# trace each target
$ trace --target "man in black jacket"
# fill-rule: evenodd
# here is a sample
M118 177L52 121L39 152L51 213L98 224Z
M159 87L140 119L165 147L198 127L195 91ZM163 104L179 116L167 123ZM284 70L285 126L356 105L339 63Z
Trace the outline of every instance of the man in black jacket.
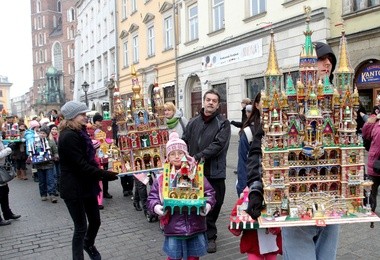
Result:
M231 134L230 123L226 118L219 114L220 96L218 92L214 89L210 89L203 95L203 107L198 115L189 121L183 134L182 139L187 143L189 150L189 154L199 161L204 160L204 174L207 179L215 190L216 198L216 204L211 212L207 216L207 236L209 241L208 246L208 253L216 253L216 244L217 232L216 223L222 206L224 201L225 191L226 165L226 157Z

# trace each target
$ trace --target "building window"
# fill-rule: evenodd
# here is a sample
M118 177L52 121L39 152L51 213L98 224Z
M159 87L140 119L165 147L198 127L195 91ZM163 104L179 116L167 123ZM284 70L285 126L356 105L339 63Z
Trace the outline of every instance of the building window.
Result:
M154 56L155 54L155 39L154 30L154 26L152 26L148 28L148 57Z
M104 53L103 56L103 72L104 72L103 74L104 78L108 78L108 57L107 53Z
M115 51L113 48L110 52L110 66L111 64L110 71L110 76L112 76L115 72L116 64L116 60Z
M38 16L37 19L37 28L40 29L42 28L42 20L41 16Z
M90 81L93 85L95 82L95 68L94 61L91 61L90 64Z
M213 0L213 30L216 31L222 29L224 26L224 0Z
M43 51L41 49L39 52L39 63L43 63L44 61Z
M70 8L69 13L69 17L68 21L71 22L75 21L75 12L74 8Z
M257 15L266 11L266 5L265 0L250 0L250 15L253 16Z
M101 57L98 57L97 60L97 73L98 71L97 75L97 79L99 82L102 78L102 66Z
M132 13L133 13L137 11L137 4L136 0L131 0L131 9Z
M71 26L70 29L70 39L73 40L74 38L74 26Z
M377 0L350 0L351 2L351 6L353 6L353 10L354 12L369 8L375 6L380 5L380 2Z
M170 17L165 18L164 22L165 36L165 50L167 50L173 47L173 23L172 16L168 16Z
M133 37L133 63L138 63L139 61L139 52L138 39L138 35L137 35Z
M41 12L41 1L39 0L37 1L36 12L39 13Z
M247 93L247 97L251 99L254 99L259 92L265 88L264 82L264 78L263 77L259 77L259 78L246 79Z
M123 67L128 67L128 42L124 42L123 45Z
M114 21L115 23L114 18L114 14L112 11L110 14L110 32L114 30L115 26Z
M58 1L57 4L57 12L62 12L62 10L61 1Z
M127 18L127 0L122 0L122 17L121 15L122 20L123 20Z
M189 25L189 41L191 41L197 39L198 39L198 8L197 4L195 4L188 7L188 13L189 21L188 19Z
M103 22L104 26L103 27L104 34L103 32L104 36L107 36L107 19L105 18Z
M39 46L42 46L43 44L43 35L40 33L38 37L39 41L38 42Z
M53 45L53 66L58 70L63 70L63 57L62 48L60 44L58 42Z
M101 26L99 22L98 27L98 39L96 40L100 41L101 39Z

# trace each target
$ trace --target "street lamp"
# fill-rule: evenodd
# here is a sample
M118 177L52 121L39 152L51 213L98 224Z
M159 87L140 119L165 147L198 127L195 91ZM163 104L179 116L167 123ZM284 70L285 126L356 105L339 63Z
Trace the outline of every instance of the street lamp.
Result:
M85 80L83 84L82 83L82 88L85 94L85 101L87 108L88 106L88 100L87 93L89 89L89 85Z
M109 78L111 79L109 80L107 86L109 90L109 108L110 114L112 117L113 109L113 105L114 107L113 100L113 94L115 87L115 82L113 78Z

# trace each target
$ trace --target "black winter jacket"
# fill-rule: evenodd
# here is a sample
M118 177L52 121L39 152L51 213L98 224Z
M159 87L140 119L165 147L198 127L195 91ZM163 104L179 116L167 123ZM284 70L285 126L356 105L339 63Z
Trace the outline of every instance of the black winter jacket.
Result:
M100 191L99 181L103 175L107 174L108 171L103 170L91 164L86 153L87 149L87 145L85 140L78 131L67 129L65 129L60 132L58 143L58 152L60 160L61 177L60 178L60 196L64 199L81 199L95 196L96 197Z
M256 181L260 181L261 183L262 171L261 159L262 157L262 149L261 147L262 143L262 139L264 135L264 131L263 130L262 125L257 129L255 129L253 139L250 145L250 148L247 161L247 186L249 187Z
M205 162L204 167L204 173L207 178L216 179L226 179L226 157L231 135L230 123L224 116L220 115L218 111L213 114L207 121L204 121L204 109L202 108L199 115L191 119L187 125L183 134L182 139L188 144L189 154L197 160L204 158Z

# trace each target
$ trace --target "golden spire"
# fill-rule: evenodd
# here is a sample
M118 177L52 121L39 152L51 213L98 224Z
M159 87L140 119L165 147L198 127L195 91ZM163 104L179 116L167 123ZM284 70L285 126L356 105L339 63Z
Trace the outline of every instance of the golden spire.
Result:
M267 69L265 73L266 76L275 75L282 75L282 73L280 71L278 64L277 57L274 40L274 33L272 28L271 31L271 36L270 47L268 57L268 64Z
M137 74L134 65L132 65L131 69L132 83L132 87L133 95L132 99L135 100L142 100L140 93L141 92L141 88L139 84ZM142 104L141 105L142 107Z
M354 73L354 71L351 66L350 61L348 54L347 45L347 40L346 40L344 27L342 25L342 36L340 42L339 52L339 56L338 65L336 73Z

